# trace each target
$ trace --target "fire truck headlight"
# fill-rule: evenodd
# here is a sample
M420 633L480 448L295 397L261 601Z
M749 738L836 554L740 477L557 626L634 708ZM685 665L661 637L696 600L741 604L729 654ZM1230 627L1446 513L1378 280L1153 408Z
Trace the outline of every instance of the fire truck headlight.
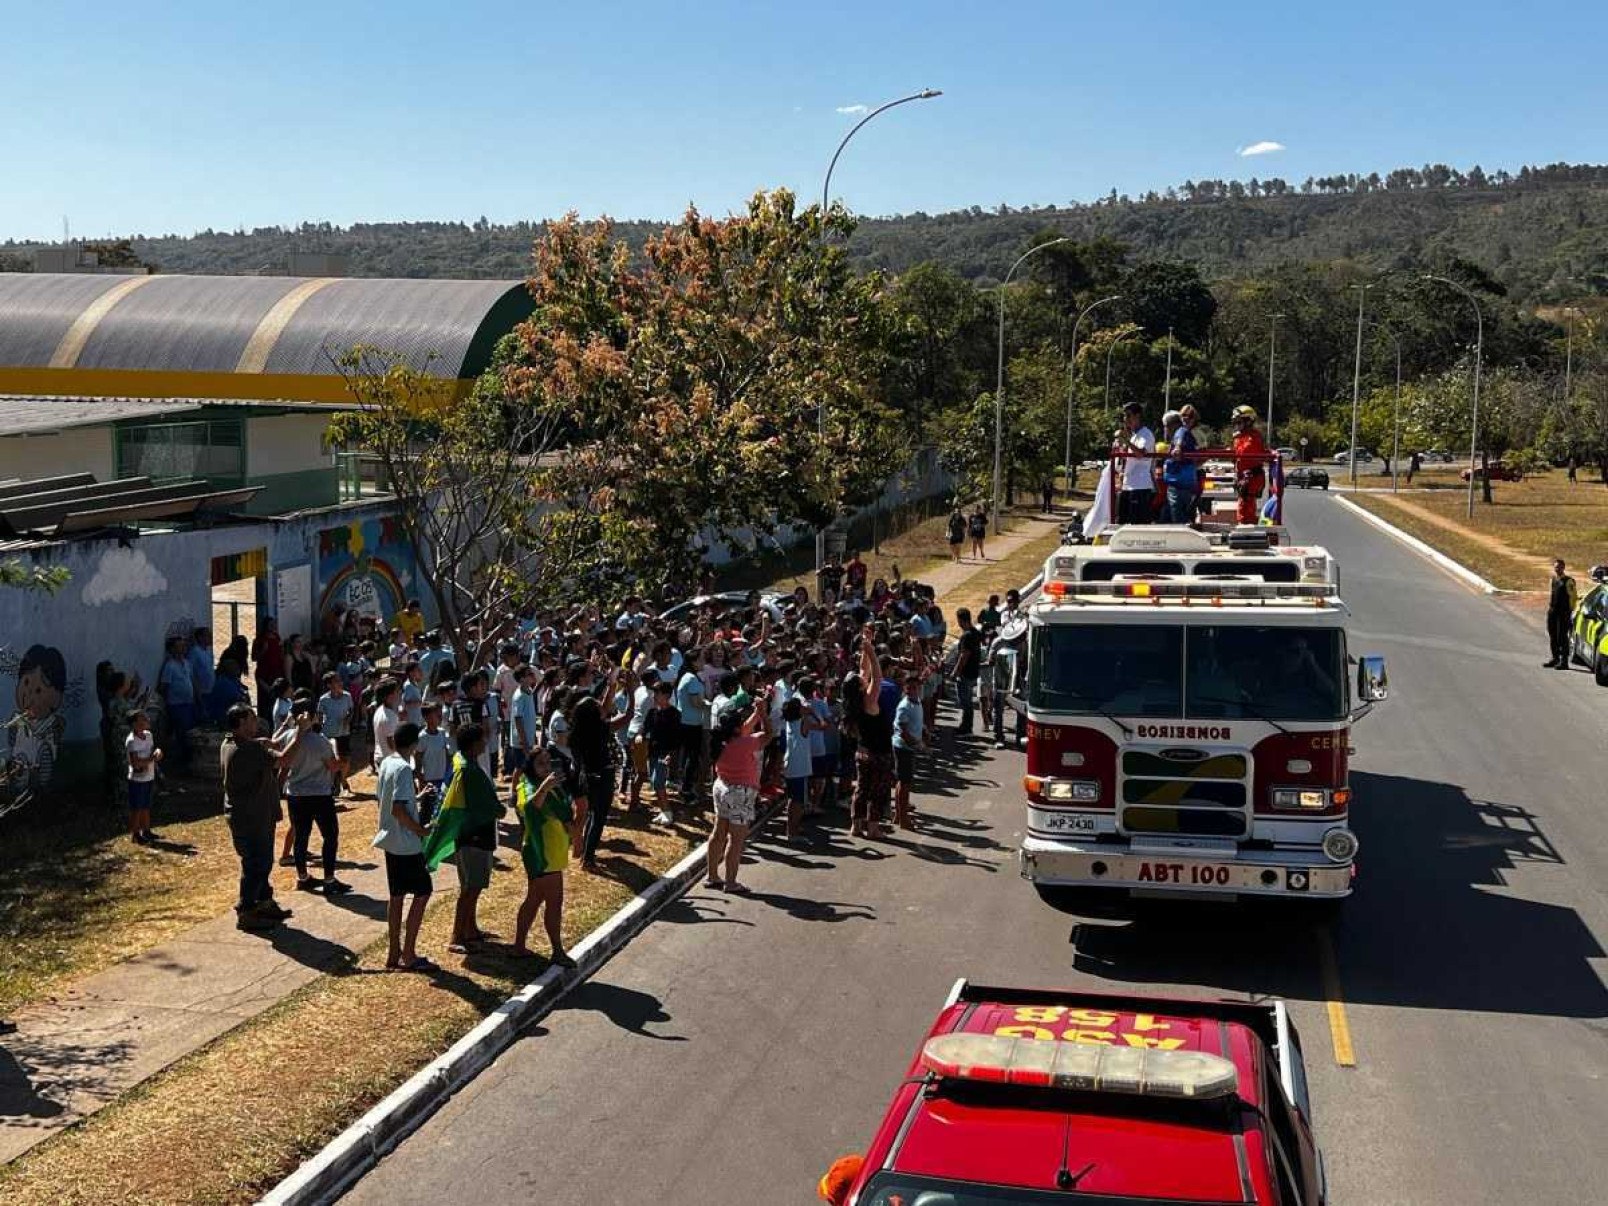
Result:
M1291 810L1320 810L1326 808L1330 803L1329 792L1324 789L1276 788L1271 793L1273 806L1278 809Z
M1100 784L1095 781L1073 781L1071 785L1072 792L1071 797L1075 802L1084 803L1097 803L1100 799Z
M1334 828L1325 833L1321 843L1324 854L1333 861L1339 863L1349 863L1355 856L1359 846L1358 840L1352 832L1343 828Z

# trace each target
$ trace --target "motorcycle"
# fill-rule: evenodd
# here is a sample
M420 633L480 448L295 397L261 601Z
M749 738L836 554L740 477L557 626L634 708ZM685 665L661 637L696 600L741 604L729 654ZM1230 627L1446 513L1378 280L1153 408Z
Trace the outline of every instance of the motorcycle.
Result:
M1074 510L1069 521L1061 526L1060 533L1060 542L1062 546L1068 546L1081 545L1085 543L1082 512Z

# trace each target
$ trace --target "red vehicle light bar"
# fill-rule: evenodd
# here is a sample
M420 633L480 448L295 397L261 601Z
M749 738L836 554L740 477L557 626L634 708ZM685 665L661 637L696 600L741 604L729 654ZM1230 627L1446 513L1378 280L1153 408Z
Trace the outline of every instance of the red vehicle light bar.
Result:
M1212 1099L1234 1094L1238 1076L1230 1060L1204 1052L1137 1048L964 1033L933 1037L922 1047L922 1065L937 1078L987 1084L1125 1094L1180 1099Z

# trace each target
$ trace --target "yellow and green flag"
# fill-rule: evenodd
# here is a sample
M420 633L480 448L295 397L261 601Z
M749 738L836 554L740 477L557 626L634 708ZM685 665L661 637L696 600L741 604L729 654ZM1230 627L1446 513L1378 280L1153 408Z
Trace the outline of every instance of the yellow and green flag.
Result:
M455 854L462 833L494 826L505 810L489 777L477 762L466 759L461 753L454 756L452 777L423 847L427 866L431 871Z

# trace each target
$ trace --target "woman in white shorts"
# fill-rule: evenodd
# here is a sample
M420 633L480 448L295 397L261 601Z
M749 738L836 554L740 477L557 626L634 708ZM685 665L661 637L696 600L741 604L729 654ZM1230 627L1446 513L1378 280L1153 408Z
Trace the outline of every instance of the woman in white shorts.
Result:
M738 882L741 857L748 833L756 818L760 783L760 762L768 735L765 727L769 709L763 704L725 712L710 741L715 755L713 797L716 822L708 844L706 887L741 894L748 890Z

